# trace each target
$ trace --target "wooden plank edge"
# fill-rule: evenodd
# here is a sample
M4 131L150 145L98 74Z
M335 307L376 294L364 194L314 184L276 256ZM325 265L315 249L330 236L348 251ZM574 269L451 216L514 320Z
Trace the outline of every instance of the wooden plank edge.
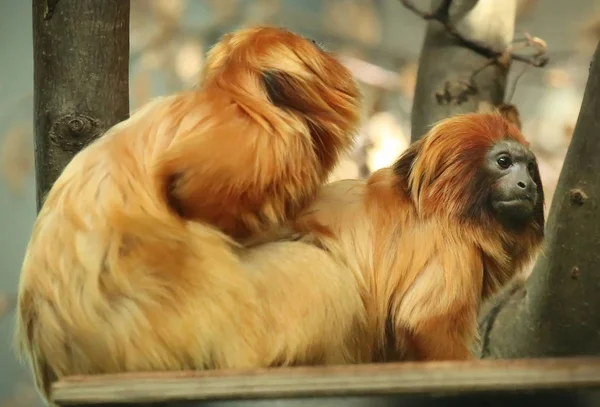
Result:
M52 401L59 405L113 403L134 403L185 400L225 400L285 398L296 398L320 396L343 396L430 393L446 394L450 393L585 388L600 388L600 358L556 358L544 359L482 360L468 362L436 362L373 364L344 366L276 368L249 370L227 370L133 373L87 376L72 376L54 384L52 390Z

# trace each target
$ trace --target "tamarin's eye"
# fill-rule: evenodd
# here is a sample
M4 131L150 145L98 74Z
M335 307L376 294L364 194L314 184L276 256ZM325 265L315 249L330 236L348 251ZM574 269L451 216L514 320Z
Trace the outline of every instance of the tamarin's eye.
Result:
M512 164L512 162L509 156L505 155L501 156L497 159L497 161L498 165L502 168L505 169L509 168Z

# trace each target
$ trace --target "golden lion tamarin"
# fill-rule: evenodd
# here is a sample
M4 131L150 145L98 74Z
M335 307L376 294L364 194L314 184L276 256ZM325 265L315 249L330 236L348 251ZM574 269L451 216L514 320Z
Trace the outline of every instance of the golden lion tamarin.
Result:
M253 251L240 246L239 241L257 236L285 222L310 203L342 152L351 146L359 119L360 98L358 88L349 71L313 42L282 29L256 26L228 34L209 52L199 88L153 100L74 156L51 189L37 217L23 263L19 292L16 340L21 351L28 357L41 393L48 398L50 383L66 375L132 371L248 367L291 364L348 362L358 359L342 345L353 342L362 317L355 312L362 304L354 280L320 249L302 243L284 242L268 244ZM310 261L320 262L316 269Z
M312 200L319 186L324 182L338 160L338 156L352 146L359 121L360 96L357 86L349 70L313 42L285 30L268 27L258 27L227 34L210 50L202 77L202 90L172 96L147 111L158 125L149 134L160 134L168 145L156 160L155 177L159 179L158 188L164 189L173 208L185 218L203 221L214 225L230 236L242 238L266 231L290 218ZM122 131L140 131L144 123Z
M372 361L408 359L424 360L471 359L470 347L477 334L477 313L481 302L505 284L537 254L544 237L544 195L536 159L517 127L503 118L499 113L481 114L472 113L449 118L435 125L424 138L410 146L393 166L373 173L368 180L344 180L324 186L317 200L296 221L295 229L304 235L301 239L325 250L338 262L345 265L358 281L367 321L363 346L372 351Z

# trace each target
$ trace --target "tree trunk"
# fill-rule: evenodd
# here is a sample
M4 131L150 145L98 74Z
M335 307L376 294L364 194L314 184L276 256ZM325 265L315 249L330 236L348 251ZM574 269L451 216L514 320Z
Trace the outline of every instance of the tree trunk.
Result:
M600 159L600 79L600 44L598 44L592 62L580 112L554 196L546 229L546 238L544 253L540 255L530 277L524 285L504 295L504 301L499 302L483 321L482 357L501 358L600 355Z
M432 124L442 119L461 113L476 111L480 102L485 101L495 105L502 103L504 99L508 66L493 64L483 69L473 77L474 72L489 62L487 58L462 45L437 21L429 21L420 58L411 120L412 124L411 138L413 142L423 137ZM516 6L516 0L453 0L448 11L450 21L464 37L481 42L502 52L513 40ZM433 0L431 11L438 10L445 0Z
M34 76L35 158L37 193L37 207L39 211L47 193L66 165L77 152L114 124L127 118L129 110L128 84L129 68L129 22L130 2L126 0L33 0Z

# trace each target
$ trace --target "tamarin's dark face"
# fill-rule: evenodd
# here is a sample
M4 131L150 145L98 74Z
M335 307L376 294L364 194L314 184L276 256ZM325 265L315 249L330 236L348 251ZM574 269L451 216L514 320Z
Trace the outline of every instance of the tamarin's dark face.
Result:
M517 141L506 139L498 142L490 149L485 158L483 169L493 179L489 197L492 210L500 222L507 227L523 225L530 221L537 211L542 210L540 204L543 199L543 194L540 176L535 157L531 151Z
M471 113L450 117L439 122L420 140L412 144L403 154L393 168L405 193L411 196L422 216L439 216L448 217L492 232L500 226L510 232L531 231L536 239L544 236L544 193L536 159L519 129L497 113Z

